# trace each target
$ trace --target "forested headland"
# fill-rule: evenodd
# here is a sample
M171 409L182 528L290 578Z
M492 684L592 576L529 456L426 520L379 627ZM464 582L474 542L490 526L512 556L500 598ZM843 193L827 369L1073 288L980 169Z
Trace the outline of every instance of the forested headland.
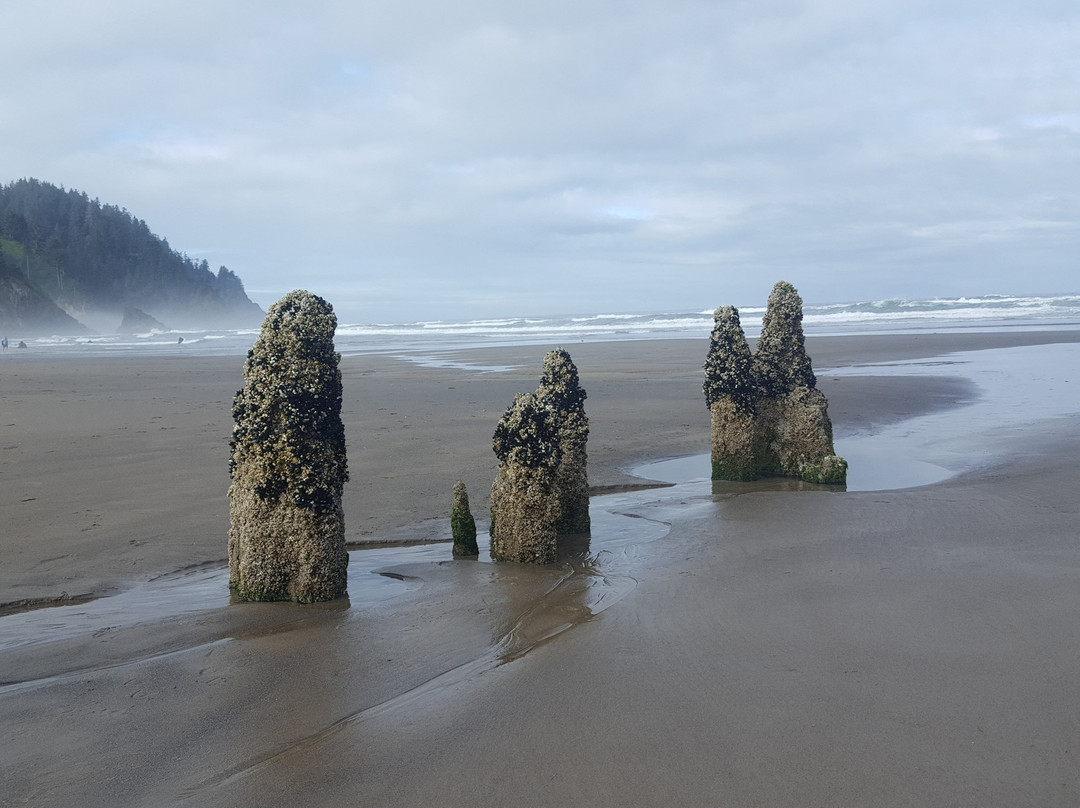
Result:
M82 323L94 324L94 330L117 330L125 312L135 308L171 328L243 327L260 323L264 313L247 295L240 278L223 265L214 273L206 260L197 261L171 247L167 240L152 233L147 223L123 209L91 198L84 192L64 189L35 179L22 179L0 187L0 332L23 335L85 333L91 330Z

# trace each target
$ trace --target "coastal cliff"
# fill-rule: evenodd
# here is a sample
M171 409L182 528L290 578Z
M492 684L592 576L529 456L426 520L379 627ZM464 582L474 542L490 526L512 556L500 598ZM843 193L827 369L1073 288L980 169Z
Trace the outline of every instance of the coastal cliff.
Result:
M69 315L38 289L26 282L25 278L0 265L0 333L24 336L56 333L68 335L80 335L89 333L89 329Z
M240 278L225 266L212 273L207 260L197 261L171 248L168 241L152 233L146 223L124 209L89 198L86 193L55 186L35 179L24 179L0 187L0 330L31 336L39 334L82 334L90 331L81 321L98 323L105 330L118 326L126 309L138 309L171 328L241 327L260 323L263 317L261 308L248 298Z

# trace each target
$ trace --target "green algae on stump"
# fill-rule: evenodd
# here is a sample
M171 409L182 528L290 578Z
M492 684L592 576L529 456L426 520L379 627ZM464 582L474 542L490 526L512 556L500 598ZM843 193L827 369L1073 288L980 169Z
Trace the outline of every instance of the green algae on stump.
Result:
M244 365L244 388L237 392L233 405L234 424L230 463L229 585L242 600L313 602L331 600L346 592L348 556L345 548L342 491L348 476L344 429L341 419L342 381L333 339L337 321L330 303L308 292L298 290L289 293L271 307Z
M467 490L464 482L459 480L453 487L453 501L451 515L451 526L453 541L453 557L458 558L478 557L479 553L475 520L471 512Z
M587 445L589 426L584 407L586 392L580 385L578 371L568 352L560 347L548 353L544 361L544 371L537 393L538 400L554 415L561 455L561 460L556 470L555 486L561 514L555 528L558 534L588 534L590 530L589 499L587 468Z
M493 559L543 564L555 561L557 544L556 525L561 513L555 489L555 472L561 458L557 426L552 414L532 392L517 396L500 421L493 436L493 448L499 463L491 494L491 555Z

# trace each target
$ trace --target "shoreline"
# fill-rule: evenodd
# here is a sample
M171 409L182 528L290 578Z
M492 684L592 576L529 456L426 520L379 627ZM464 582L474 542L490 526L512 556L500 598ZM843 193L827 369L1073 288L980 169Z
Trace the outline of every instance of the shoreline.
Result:
M13 804L248 804L273 793L280 804L516 805L715 805L718 793L733 805L1076 804L1080 788L1073 752L1080 728L1071 705L1080 701L1080 592L1075 585L1078 415L1009 433L998 462L932 485L896 490L837 493L764 490L725 494L707 483L656 487L628 473L640 461L708 452L708 414L699 390L706 341L582 344L570 348L589 396L591 484L636 489L606 497L592 544L551 567L452 561L444 544L416 562L373 567L398 578L390 598L313 605L234 603L215 589L211 606L190 613L107 619L94 631L4 651L0 717L10 731L0 747L0 772ZM0 495L22 542L4 533L0 592L131 590L138 581L184 584L178 572L225 555L228 413L243 362L115 362L36 366L4 392L24 433L17 443L5 431ZM503 374L425 367L387 356L342 360L352 478L346 490L348 538L406 541L449 522L450 486L465 475L477 520L495 469L489 433L515 392L536 387L546 347L455 352L455 359L516 366ZM974 391L951 376L923 379L829 375L829 367L938 356L948 339L824 343L806 340L838 432L862 433L965 406ZM191 577L212 582L216 570L196 567Z

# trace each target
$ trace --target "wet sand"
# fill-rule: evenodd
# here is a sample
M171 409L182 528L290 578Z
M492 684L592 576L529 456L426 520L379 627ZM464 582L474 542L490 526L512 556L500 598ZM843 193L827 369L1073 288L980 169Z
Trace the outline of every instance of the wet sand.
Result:
M366 599L364 576L350 577L352 601L316 606L228 603L219 592L203 592L206 608L174 614L167 595L52 641L26 642L0 617L1 805L414 805L437 801L446 805L1073 805L1080 802L1080 589L1078 419L1074 416L996 436L998 461L941 483L904 490L843 493L717 489L705 483L602 496L642 482L628 472L640 462L708 451L708 415L700 392L704 339L569 345L588 395L590 480L597 489L593 546L568 548L561 563L543 569L478 561L389 563L391 596ZM220 570L225 548L229 405L242 379L240 358L47 360L23 356L1 363L0 497L6 526L0 538L0 603L14 604L151 587L151 596ZM481 527L494 470L490 433L514 393L535 388L548 345L469 351L446 358L476 366L513 366L506 372L426 367L388 355L344 357L345 419L352 477L346 491L347 537L356 544L446 537L452 482L465 479ZM808 339L839 438L971 401L979 392L963 379L830 376L826 369L1018 344L1078 341L1080 333ZM63 623L65 607L40 610Z

